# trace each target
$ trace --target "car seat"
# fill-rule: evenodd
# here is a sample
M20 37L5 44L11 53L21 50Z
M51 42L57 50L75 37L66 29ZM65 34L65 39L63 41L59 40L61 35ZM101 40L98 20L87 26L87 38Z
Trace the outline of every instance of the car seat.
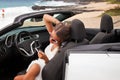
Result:
M70 33L71 37L70 37L71 39L67 41L69 42L65 42L63 43L67 43L63 45L58 53L50 60L48 64L46 64L42 71L42 76L43 80L64 80L65 71L66 57L67 54L66 53L67 49L69 49L74 47L80 45L88 44L89 42L86 38L85 40L85 36L86 36L84 24L82 23L83 22L77 19L74 19L71 23L71 35Z
M71 24L71 41L75 42L77 45L88 44L89 41L85 38L86 36L86 32L85 27L82 21L78 20L79 19L74 19Z
M107 43L112 42L112 38L114 34L113 35L112 29L113 31L113 22L112 17L106 14L102 16L100 26L100 32L98 32L95 36L90 42L90 44L94 44L103 43Z

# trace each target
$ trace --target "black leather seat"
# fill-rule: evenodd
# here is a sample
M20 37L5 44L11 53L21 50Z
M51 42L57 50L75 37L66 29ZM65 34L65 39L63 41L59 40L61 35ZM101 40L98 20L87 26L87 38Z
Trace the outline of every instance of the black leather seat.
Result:
M75 44L80 45L84 44L88 44L90 42L85 38L86 36L86 32L85 27L83 22L77 19L74 19L71 24L71 42L72 40Z
M114 35L113 31L112 33L113 27L113 22L112 17L106 14L102 16L101 21L100 28L100 32L98 32L94 38L90 41L90 44L94 44L103 43L107 43L112 42L112 38Z
M66 57L65 59L66 54L65 50L66 52L66 50L76 46L81 45L88 44L89 42L86 38L85 40L86 32L85 34L85 29L84 25L80 20L76 19L72 21L71 26L71 37L70 41L66 42L66 43L65 45L61 47L60 51L50 60L48 64L47 63L43 69L42 74L43 80L64 80L65 67L66 61Z

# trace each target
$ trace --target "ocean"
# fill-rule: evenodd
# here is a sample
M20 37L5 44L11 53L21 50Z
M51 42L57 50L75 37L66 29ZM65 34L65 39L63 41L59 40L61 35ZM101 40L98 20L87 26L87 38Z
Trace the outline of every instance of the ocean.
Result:
M38 2L36 1L41 1L39 0L0 0L0 8L4 8L13 7L17 7L26 6L30 6L34 5L34 3Z
M1 12L3 8L4 10L7 14L10 13L14 14L19 13L19 14L22 13L28 13L26 12L30 13L28 12L33 12L32 8L30 8L34 5L45 6L64 6L71 5L75 5L75 3L69 3L62 1L55 1L51 0L53 1L38 0L0 0L0 14L3 12Z
M3 8L5 12L3 13L8 17L13 16L17 16L21 14L32 12L36 11L34 10L32 10L32 6L34 5L45 6L64 6L71 5L75 5L75 3L69 3L62 1L55 1L51 0L53 1L38 0L0 0L0 16L2 14Z
M25 6L30 7L34 5L47 6L58 6L69 5L73 5L76 3L69 3L62 1L58 1L50 0L52 1L38 0L0 0L0 8L4 8L13 7L20 7Z
M45 6L62 6L73 5L77 5L74 3L69 3L62 1L57 1L51 0L53 1L38 0L0 0L0 26L1 24L0 28L6 26L4 25L8 25L8 24L13 22L15 17L16 17L23 14L33 12L40 11L44 11L42 10L32 10L32 8L30 8L34 5ZM3 19L2 17L2 12L3 14L2 10L4 9L4 15L5 15ZM52 10L50 9L43 9L46 10Z
M34 11L30 8L34 5L35 5L36 1L37 2L41 0L0 0L0 17L1 19L2 9L4 9L4 13L7 18L9 17L13 17L14 16L15 17L22 14L32 12Z

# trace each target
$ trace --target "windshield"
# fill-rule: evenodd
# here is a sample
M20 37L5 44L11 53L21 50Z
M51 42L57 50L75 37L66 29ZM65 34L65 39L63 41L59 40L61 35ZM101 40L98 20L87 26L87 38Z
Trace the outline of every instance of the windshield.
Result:
M33 26L38 27L36 26L40 27L44 27L45 25L44 20L43 22L43 17L39 17L35 18L31 18L27 19L23 22L23 25L18 28L23 27L21 28L26 27L35 27ZM53 14L53 17L57 17L56 18L62 15L63 14L58 14L60 13L56 14Z
M26 20L25 20L22 26L20 27L25 27L36 26L40 26L38 27L43 26L45 25L43 21L44 20L42 20L38 18L39 19L35 18L31 18Z

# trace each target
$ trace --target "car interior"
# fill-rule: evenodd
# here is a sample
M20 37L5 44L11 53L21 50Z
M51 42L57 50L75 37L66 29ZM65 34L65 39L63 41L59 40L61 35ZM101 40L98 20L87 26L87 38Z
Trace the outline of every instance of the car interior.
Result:
M45 80L49 79L54 80L65 80L65 67L67 62L68 64L68 54L66 54L70 51L68 50L73 51L71 50L76 51L119 51L120 47L119 49L120 43L119 45L119 40L118 33L119 35L119 31L118 28L116 33L116 29L113 29L113 26L110 26L109 24L111 24L110 22L108 25L109 27L112 27L110 28L108 28L108 32L106 32L105 31L107 31L107 27L105 30L104 33L106 35L110 33L110 36L107 36L108 40L107 42L98 41L97 43L91 43L79 45L71 46L70 48L69 42L63 49L62 47L62 51L54 57L51 61L51 62L48 63L43 70L43 79ZM86 30L86 34L90 34L88 35L90 36L86 35L86 39L88 39L90 41L96 37L96 35L97 35L101 32L103 32L99 29L100 30L94 29L84 29ZM112 19L109 15L106 15L102 16L101 22L101 26L103 25L107 26L106 24L108 23L108 21L112 21ZM77 37L80 33L81 32L79 31L78 31L79 33L77 33L77 32L76 30L77 35ZM105 20L107 19L103 17L107 17L106 16L108 17L106 18L110 20ZM105 19L104 23L105 22L104 24L102 21L103 20ZM103 40L101 39L97 38L99 39L97 40ZM57 63L62 63L58 65ZM54 71L54 67L56 68ZM77 30L79 29L78 27ZM92 36L92 39L90 39L91 38ZM106 37L105 39L107 40ZM112 32L112 36L111 34ZM110 39L112 40L109 40ZM60 75L57 75L58 74Z
M24 74L24 72L27 68L31 61L36 59L38 58L36 52L37 54L36 48L44 51L45 47L49 44L49 35L42 20L43 13L44 14L48 14L52 15L61 21L63 21L68 18L74 15L76 15L71 11L50 11L48 12L39 12L27 14L19 16L15 19L14 23L7 26L6 27L6 28L0 31L0 79L3 80L13 80L14 77L19 74ZM67 61L68 61L66 56L68 55L67 52L70 49L85 51L90 51L88 50L95 51L93 50L106 51L120 51L120 47L119 49L120 43L120 29L114 29L112 17L106 14L101 17L100 27L99 29L91 28L86 28L81 20L75 19L71 21L71 36L69 41L63 42L63 43L59 52L50 60L48 64L46 64L42 71L42 76L43 80L64 80L65 76L65 68Z
M112 30L113 30L113 22L112 17L106 14L102 16L100 26L100 32L97 33L93 39L92 37L92 41L91 39L90 44L104 43L108 43L106 42L111 43L109 42L113 40L111 40L112 38L113 37L114 37Z

